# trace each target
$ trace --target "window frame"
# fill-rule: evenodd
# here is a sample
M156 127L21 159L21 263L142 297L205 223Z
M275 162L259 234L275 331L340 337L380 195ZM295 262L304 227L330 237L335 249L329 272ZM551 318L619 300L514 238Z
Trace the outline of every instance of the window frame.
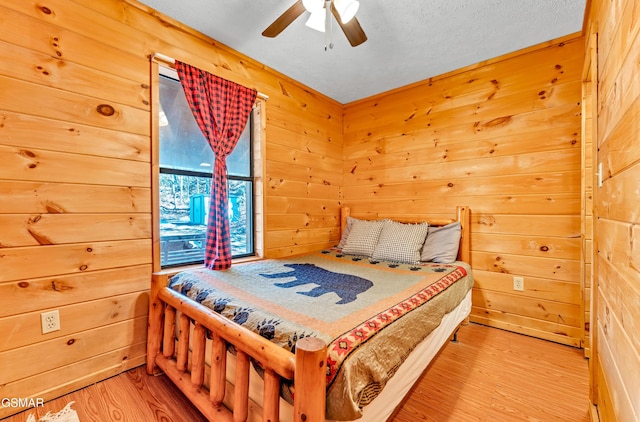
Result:
M174 169L160 166L159 151L160 147L159 110L160 79L164 77L179 82L178 76L174 69L152 61L152 68L156 70L152 75L154 101L151 106L152 122L152 167L154 168L152 186L153 246L153 271L172 270L182 267L201 266L205 260L191 261L172 264L162 265L161 235L160 228L160 174L171 174L200 177L213 178L213 169L208 173L190 170ZM247 205L247 227L246 232L250 234L247 245L248 252L233 255L232 260L245 260L254 257L259 258L263 249L260 241L263 237L258 230L257 212L261 212L263 206L258 184L263 179L261 175L256 174L256 168L260 171L263 167L262 163L256 163L256 150L260 155L259 139L263 136L264 126L261 104L256 103L247 122L249 133L249 176L240 176L227 174L228 183L233 180L248 184L248 189L251 193L250 198L251 203Z

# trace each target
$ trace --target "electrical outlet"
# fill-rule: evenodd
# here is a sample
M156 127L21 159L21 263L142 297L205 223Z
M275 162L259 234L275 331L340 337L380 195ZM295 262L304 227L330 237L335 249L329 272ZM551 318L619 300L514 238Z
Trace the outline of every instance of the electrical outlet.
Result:
M518 291L524 291L524 278L522 277L513 276L513 290Z
M60 319L58 309L53 311L45 312L41 314L42 334L50 333L51 332L60 330Z

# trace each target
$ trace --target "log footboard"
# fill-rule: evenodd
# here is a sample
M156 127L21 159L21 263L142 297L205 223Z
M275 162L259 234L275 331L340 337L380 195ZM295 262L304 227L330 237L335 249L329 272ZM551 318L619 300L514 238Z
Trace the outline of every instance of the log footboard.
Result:
M147 347L147 372L152 375L161 369L185 395L209 420L232 421L246 421L249 415L249 378L251 359L258 361L264 370L263 402L261 412L263 421L279 421L280 386L283 379L292 380L295 388L294 409L294 421L324 421L326 400L326 363L327 349L324 342L316 338L303 338L297 342L295 354L278 346L257 334L225 318L206 307L168 288L169 275L155 273L152 278ZM233 386L226 382L227 367L226 358L228 345L233 345L236 351L236 372ZM207 378L205 367L207 330L212 338L210 373ZM176 315L179 315L177 342L175 333Z

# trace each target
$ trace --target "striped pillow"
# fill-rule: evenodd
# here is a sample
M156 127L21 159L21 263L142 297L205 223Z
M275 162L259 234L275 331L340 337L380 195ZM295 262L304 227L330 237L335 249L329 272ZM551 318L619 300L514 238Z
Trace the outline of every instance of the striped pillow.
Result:
M429 227L428 223L414 224L406 224L394 221L386 220L371 258L381 260L404 263L415 264L419 263L420 259L421 250L427 236Z

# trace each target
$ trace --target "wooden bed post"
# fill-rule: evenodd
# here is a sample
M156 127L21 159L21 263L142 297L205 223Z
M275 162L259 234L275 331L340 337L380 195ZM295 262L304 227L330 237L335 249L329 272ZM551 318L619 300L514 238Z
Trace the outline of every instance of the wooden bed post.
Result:
M343 235L347 225L347 218L350 214L350 208L348 207L341 207L341 212L340 216L341 220L341 229L340 233L341 237Z
M320 422L325 420L326 398L326 370L327 348L326 344L322 340L312 337L308 337L300 340L296 343L294 385L294 421L299 422Z
M163 313L164 304L158 298L158 292L167 285L168 279L167 275L157 275L153 274L150 291L147 343L147 360L146 365L148 374L153 375L157 370L157 366L155 362L155 358L160 352L160 346L162 341L163 331Z
M470 264L470 232L471 228L470 219L470 211L468 206L457 206L457 220L461 223L462 235L460 241L458 260L463 261Z

